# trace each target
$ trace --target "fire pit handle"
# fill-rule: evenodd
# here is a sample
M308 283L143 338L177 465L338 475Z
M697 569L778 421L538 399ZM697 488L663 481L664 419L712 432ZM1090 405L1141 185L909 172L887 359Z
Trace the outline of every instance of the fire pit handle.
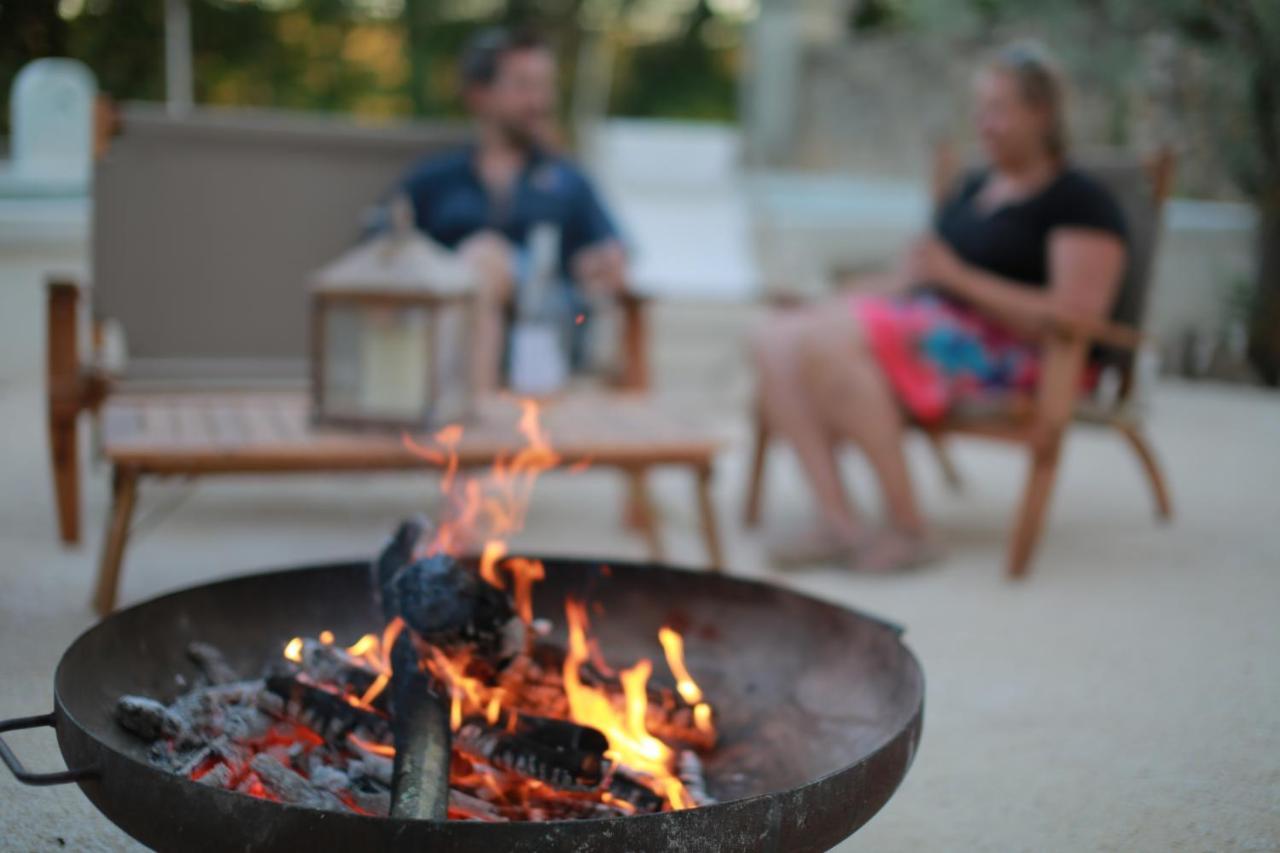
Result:
M48 786L69 783L96 776L98 772L95 768L89 768L47 773L32 773L26 769L5 741L0 737L0 758L20 783L35 786ZM48 714L0 721L0 733L10 731L55 725L55 717L53 713Z

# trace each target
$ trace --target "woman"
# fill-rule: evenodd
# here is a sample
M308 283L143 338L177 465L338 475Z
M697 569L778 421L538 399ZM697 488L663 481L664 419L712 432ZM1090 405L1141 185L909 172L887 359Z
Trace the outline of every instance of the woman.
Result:
M1125 267L1125 228L1117 205L1099 185L1072 167L1066 157L1062 83L1043 51L1021 44L1001 51L975 81L976 125L988 165L964 178L937 213L933 232L910 247L896 270L879 283L889 293L845 298L835 305L773 318L753 339L764 415L771 429L793 445L822 510L815 529L773 548L778 561L807 562L841 559L860 569L886 571L926 563L936 555L916 502L903 451L904 429L909 418L926 423L941 418L959 402L994 393L1029 390L1036 382L1039 355L1032 337L1050 312L1064 311L1098 319L1108 314ZM866 454L883 493L888 519L884 528L874 532L860 516L839 479L833 447L840 439L851 439Z

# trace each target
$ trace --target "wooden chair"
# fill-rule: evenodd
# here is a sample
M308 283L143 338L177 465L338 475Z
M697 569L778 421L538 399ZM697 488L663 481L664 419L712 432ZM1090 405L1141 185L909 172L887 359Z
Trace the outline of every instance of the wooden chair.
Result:
M939 424L921 425L943 469L947 482L958 489L960 477L946 452L945 441L954 434L999 440L1022 447L1027 454L1029 468L1021 502L1016 511L1007 559L1007 572L1012 578L1026 575L1042 530L1068 426L1075 422L1114 429L1135 453L1152 490L1157 518L1168 521L1173 515L1167 482L1148 440L1136 404L1136 349L1141 339L1139 329L1145 310L1164 203L1171 188L1175 160L1167 148L1143 160L1110 156L1084 159L1083 168L1111 190L1123 209L1130 232L1130 259L1110 321L1099 321L1064 315L1051 316L1042 331L1042 378L1034 397L1012 398L997 411L954 413ZM759 524L769 431L757 408L754 447L743 519L749 528ZM1114 400L1079 395L1082 375L1091 357L1105 369L1117 372L1119 381ZM945 145L937 151L933 183L935 202L955 183L957 160Z

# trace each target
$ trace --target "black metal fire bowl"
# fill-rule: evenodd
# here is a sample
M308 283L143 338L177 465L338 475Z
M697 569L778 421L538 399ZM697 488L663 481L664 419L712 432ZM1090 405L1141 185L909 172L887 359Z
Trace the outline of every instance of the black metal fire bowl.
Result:
M291 806L205 786L148 764L145 745L117 725L112 710L120 694L145 694L167 699L181 691L174 676L196 676L184 650L192 639L213 642L243 673L257 673L294 635L314 635L326 627L346 642L381 626L370 592L368 562L349 562L256 574L187 589L118 612L82 634L63 655L55 677L53 714L0 723L0 731L52 724L69 771L53 774L29 774L0 739L0 756L22 781L34 784L76 783L103 814L140 842L160 850L429 850L435 853L486 851L817 851L829 849L868 821L888 800L911 765L922 728L923 676L918 663L892 624L768 584L656 565L546 558L547 578L535 589L535 612L563 623L563 599L571 593L602 604L605 613L592 621L610 662L627 665L641 657L662 661L655 633L662 624L675 624L685 632L687 663L717 711L721 745L704 761L709 791L720 803L687 811L581 821L487 823L418 821L334 813Z

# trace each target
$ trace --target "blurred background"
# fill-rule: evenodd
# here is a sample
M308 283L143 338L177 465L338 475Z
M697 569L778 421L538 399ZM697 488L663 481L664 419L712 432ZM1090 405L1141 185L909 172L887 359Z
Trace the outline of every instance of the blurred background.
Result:
M1275 529L1280 454L1280 3L1256 0L0 0L0 525L7 560L0 572L0 717L43 712L58 654L93 617L86 605L113 491L101 455L85 452L84 546L59 546L46 419L59 389L46 386L46 277L58 273L88 286L92 314L108 321L99 356L110 371L195 391L236 381L301 389L307 376L307 277L357 242L369 207L410 162L466 135L456 64L461 43L486 23L536 25L552 42L560 64L562 143L596 181L627 237L634 288L649 295L650 386L722 436L713 491L728 568L900 621L927 674L929 715L920 755L899 794L845 849L876 850L1276 850L1280 845L1275 742L1280 738L1280 560ZM778 296L813 298L891 261L929 223L935 153L948 142L962 162L977 159L970 112L972 73L995 47L1026 36L1043 40L1060 59L1073 88L1068 108L1074 150L1174 154L1173 191L1161 218L1134 398L1122 415L1147 423L1177 508L1172 525L1151 523L1151 494L1131 451L1113 432L1073 428L1033 576L1016 585L1003 576L1011 513L1024 486L1025 459L996 444L956 442L964 488L951 487L920 434L908 448L925 512L948 552L936 568L886 579L827 565L787 576L769 566L760 534L742 522L756 397L743 338ZM120 590L123 603L248 569L368 553L398 516L424 508L436 485L415 473L148 481ZM621 477L595 472L541 481L518 549L640 559L645 544L618 516ZM74 790L21 791L0 773L0 819L23 849L134 849ZM685 471L656 474L652 491L675 563L700 563L704 552ZM802 525L813 506L797 466L771 467L770 521ZM874 493L866 464L850 453L843 472L860 496ZM26 751L50 770L60 761L48 739ZM82 64L31 66L57 56Z
M638 279L654 292L684 298L749 298L771 288L816 290L843 273L882 264L927 219L926 183L931 147L944 138L967 144L970 73L986 51L1013 36L1041 37L1053 46L1074 85L1070 127L1077 148L1110 146L1139 151L1169 145L1177 155L1176 184L1161 248L1161 279L1147 322L1163 370L1184 375L1277 380L1276 262L1258 249L1257 233L1277 228L1276 33L1261 4L1163 0L1157 3L976 0L564 0L542 3L493 0L159 0L129 4L118 0L6 0L0 4L0 80L11 81L25 62L44 56L74 56L92 69L99 90L117 101L162 104L168 115L322 115L367 128L460 117L455 56L466 35L485 23L531 24L551 36L560 59L566 144L600 180L638 250ZM9 255L42 240L59 253L84 237L75 205L11 203L14 196L41 194L1 184L0 240ZM713 225L695 252L681 237L689 220ZM9 128L11 87L0 85L0 134Z

